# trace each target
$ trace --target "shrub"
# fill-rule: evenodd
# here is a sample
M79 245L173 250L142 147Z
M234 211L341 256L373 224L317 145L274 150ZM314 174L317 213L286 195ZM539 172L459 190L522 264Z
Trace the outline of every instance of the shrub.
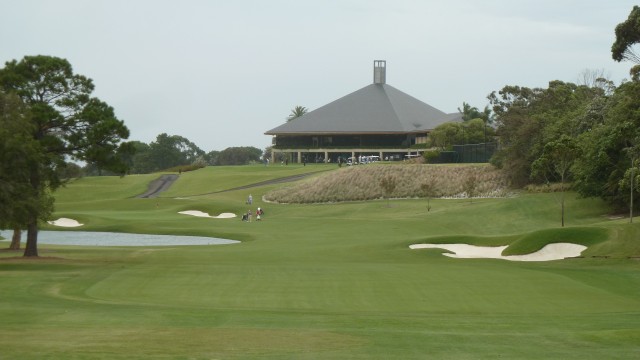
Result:
M440 156L440 150L427 150L429 151L425 151L423 155L424 158L426 163L431 163Z
M201 164L197 164L193 163L195 164L177 166L166 169L160 172L187 172L197 170L205 167L205 165Z
M531 184L527 185L524 189L529 192L534 193L549 193L567 191L571 189L572 185L569 183L562 184L560 183L549 183L547 184Z

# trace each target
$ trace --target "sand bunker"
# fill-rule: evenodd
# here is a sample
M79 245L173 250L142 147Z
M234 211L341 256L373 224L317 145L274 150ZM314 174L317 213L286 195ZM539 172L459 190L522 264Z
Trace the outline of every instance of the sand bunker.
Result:
M505 256L501 255L502 251L508 246L490 247L484 247L465 244L418 244L410 245L411 249L437 248L447 250L454 253L443 253L443 255L456 258L482 258L501 259L513 261L546 261L559 260L567 258L579 256L588 247L581 245L566 243L553 243L547 245L537 252L525 255L515 255Z
M212 216L207 213L195 210L189 210L185 211L182 211L178 213L180 214L194 216L198 217L215 218L221 219L222 218L232 218L236 217L236 215L232 213L222 213L217 216Z
M52 221L48 221L48 223L55 226L64 227L77 227L82 226L84 225L73 219L65 218L59 218L59 219Z

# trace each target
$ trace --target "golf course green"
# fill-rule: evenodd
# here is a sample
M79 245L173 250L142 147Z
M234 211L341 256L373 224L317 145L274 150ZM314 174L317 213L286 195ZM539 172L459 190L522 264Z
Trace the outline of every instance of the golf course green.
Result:
M555 194L521 192L502 199L431 199L429 212L426 199L378 200L323 204L280 204L263 202L264 193L291 185L267 181L309 173L307 179L349 169L330 165L250 166L209 167L180 175L178 180L157 198L136 199L159 174L75 179L56 192L56 218L71 218L85 225L70 229L43 224L43 229L207 236L242 241L231 245L114 247L39 245L40 259L23 258L21 252L0 251L0 359L530 359L640 359L640 220L613 217L603 201L567 194L565 228L560 228L560 207ZM446 257L441 249L410 250L411 244L436 242L491 246L508 245L508 254L532 253L549 243L568 242L588 246L580 257L546 262L517 262L494 259L458 259ZM236 218L202 218L178 213L191 210L212 214L235 213ZM265 212L260 221L241 222L241 214L262 207ZM7 249L9 241L2 240L0 248ZM264 185L231 190L257 183ZM250 193L254 204L245 204Z

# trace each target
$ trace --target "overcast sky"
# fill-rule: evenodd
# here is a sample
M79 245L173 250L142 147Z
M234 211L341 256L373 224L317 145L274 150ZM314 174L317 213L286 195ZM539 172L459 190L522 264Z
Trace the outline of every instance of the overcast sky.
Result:
M300 105L313 110L372 83L374 60L387 60L387 83L447 113L456 112L464 101L481 109L487 104L486 95L507 85L545 87L551 79L575 82L585 69L602 70L617 84L628 76L629 63L616 63L611 59L610 48L615 39L614 27L627 19L635 1L623 0L487 0L481 1L469 0L337 0L333 1L273 0L184 1L140 0L0 0L0 64L27 55L48 55L66 58L78 73L93 79L96 88L94 95L112 106L131 131L130 139L150 143L161 133L186 137L205 151L222 150L231 146L254 146L262 149L272 142L264 132L283 123L293 107Z

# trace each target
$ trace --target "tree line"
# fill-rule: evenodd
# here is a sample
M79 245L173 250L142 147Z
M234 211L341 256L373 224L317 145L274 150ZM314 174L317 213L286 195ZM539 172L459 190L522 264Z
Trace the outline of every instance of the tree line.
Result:
M263 151L255 147L246 146L240 147L229 147L221 151L215 151L206 152L186 138L178 135L170 135L163 133L157 136L155 141L148 143L137 141L130 142L136 151L127 161L130 174L140 174L164 171L186 171L207 166L238 165L243 165L260 162ZM85 169L81 169L83 174L92 175L99 175L100 170L93 167L89 164Z
M504 169L515 186L531 183L566 182L571 181L574 189L581 195L587 197L600 197L619 209L627 208L633 197L632 186L637 183L640 145L640 59L633 51L633 47L640 41L640 7L634 6L627 20L615 28L616 40L611 50L614 61L628 60L634 63L630 71L631 80L624 80L619 86L607 79L601 71L586 70L577 83L550 81L547 88L533 88L511 85L491 93L488 98L495 117L496 131L502 147L491 160L493 164Z

